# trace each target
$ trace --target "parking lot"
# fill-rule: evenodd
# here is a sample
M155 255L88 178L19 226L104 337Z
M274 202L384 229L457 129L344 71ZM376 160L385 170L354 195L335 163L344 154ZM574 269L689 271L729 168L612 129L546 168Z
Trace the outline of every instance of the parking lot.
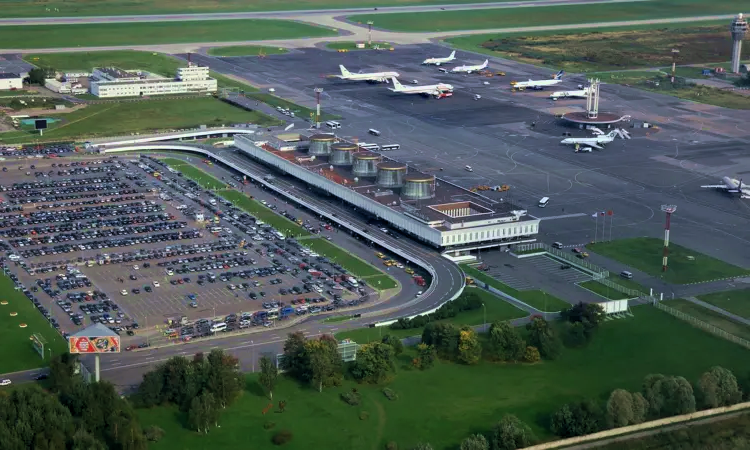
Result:
M71 333L98 321L125 335L129 347L142 343L141 330L158 328L164 337L186 339L255 326L270 326L276 321L295 316L355 306L372 298L373 291L362 281L348 275L342 267L306 247L305 240L286 238L283 234L157 160L147 157L62 158L51 151L30 160L10 157L2 162L3 178L0 187L0 244L6 255L4 262L17 284L61 333ZM312 224L308 219L302 225L314 235L331 228L327 223Z

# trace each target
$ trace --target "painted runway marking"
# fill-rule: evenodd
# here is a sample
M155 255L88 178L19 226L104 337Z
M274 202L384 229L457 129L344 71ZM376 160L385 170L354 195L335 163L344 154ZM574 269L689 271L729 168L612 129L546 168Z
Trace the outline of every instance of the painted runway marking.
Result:
M572 218L585 216L588 214L584 213L573 213L575 214L570 214L554 216L546 217L539 217L539 220L555 220L568 218Z

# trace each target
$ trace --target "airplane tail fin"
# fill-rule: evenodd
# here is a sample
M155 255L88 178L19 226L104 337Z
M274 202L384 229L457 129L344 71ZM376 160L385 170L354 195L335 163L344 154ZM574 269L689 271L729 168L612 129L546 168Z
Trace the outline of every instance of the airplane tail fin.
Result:
M402 84L398 81L396 77L392 77L391 79L394 87L393 89L396 91L400 91L404 89L403 88Z
M482 63L482 68L486 68L488 65L488 60L487 58L483 64Z
M557 80L561 80L563 78L564 72L563 70L560 70L555 76L554 78Z
M455 57L456 52L455 50L450 54L449 58L454 59Z
M343 65L339 65L341 73L344 76L348 76L352 74L343 66Z

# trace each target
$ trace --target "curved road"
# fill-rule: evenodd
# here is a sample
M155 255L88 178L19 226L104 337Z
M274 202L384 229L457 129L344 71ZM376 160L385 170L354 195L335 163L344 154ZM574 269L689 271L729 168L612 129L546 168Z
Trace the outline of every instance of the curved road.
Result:
M277 11L203 13L170 14L152 15L129 15L74 17L5 18L0 20L0 26L55 24L77 24L174 21L205 20L227 20L250 19L278 19L301 20L304 16L315 15L323 15L334 16L363 13L372 14L403 13L414 13L446 10L447 11L527 7L541 7L546 6L646 1L650 0L518 0L520 1L434 5L401 6L377 8L355 8Z
M222 348L240 359L242 370L249 371L254 370L257 359L263 354L277 354L281 352L286 333L299 330L309 337L367 326L371 323L417 314L435 308L459 294L464 286L464 275L457 265L439 255L435 250L405 238L396 240L368 224L362 219L351 214L351 209L337 203L324 201L308 193L302 183L276 178L273 186L280 188L290 197L307 203L329 215L331 220L364 236L383 242L384 246L420 259L429 264L434 272L433 282L421 297L413 298L392 298L380 304L353 311L362 314L362 318L336 323L325 323L326 314L307 317L299 324L286 328L253 329L251 333L216 339L198 340L184 344L111 355L101 358L101 376L126 390L139 383L143 374L156 364L178 355L189 356L198 352L206 352L214 348ZM242 168L248 175L258 180L269 170L230 149L217 149L183 143L155 143L137 145L142 151L157 150L186 151L186 147L201 153L210 153L218 161L226 161ZM17 374L10 378L19 381L30 380L32 371ZM373 336L382 333L382 329L373 329Z

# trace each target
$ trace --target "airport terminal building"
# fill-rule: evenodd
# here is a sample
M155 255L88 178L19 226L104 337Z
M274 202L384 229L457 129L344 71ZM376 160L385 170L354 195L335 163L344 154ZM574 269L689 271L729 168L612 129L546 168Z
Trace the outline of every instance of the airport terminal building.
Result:
M210 77L208 67L189 64L188 67L178 68L175 79L159 77L141 72L131 72L112 67L96 68L91 76L90 90L93 95L102 98L131 97L191 93L210 93L218 91L217 80Z
M392 227L440 250L448 257L460 257L472 250L507 246L520 243L535 242L540 220L529 216L525 210L507 201L497 201L469 191L433 175L419 172L406 164L363 149L354 143L343 141L330 134L318 134L307 137L294 134L278 136L262 140L252 136L235 136L235 145L241 153L281 172L292 176L367 213L375 218L389 223Z

